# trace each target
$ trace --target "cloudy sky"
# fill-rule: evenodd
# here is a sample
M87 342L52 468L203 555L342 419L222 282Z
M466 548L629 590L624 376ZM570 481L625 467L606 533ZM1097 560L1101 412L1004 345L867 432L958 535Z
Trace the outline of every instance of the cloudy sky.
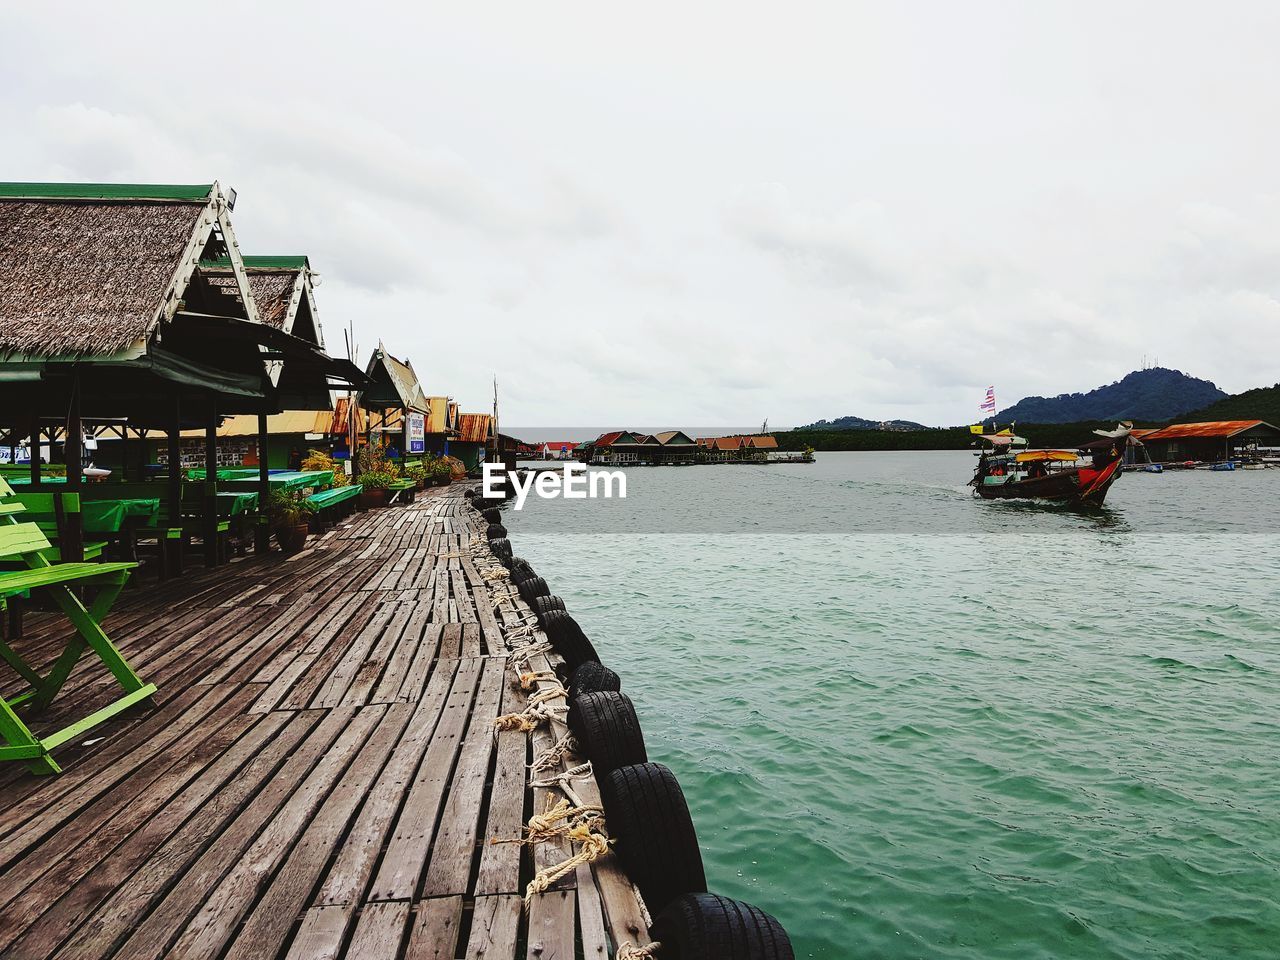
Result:
M308 253L324 280L316 295L332 349L350 320L363 354L381 337L393 353L410 356L426 387L484 410L496 375L508 426L796 423L848 414L943 424L969 422L988 383L1004 406L1029 393L1054 394L1112 382L1152 357L1235 391L1280 380L1280 4L1264 2L670 3L541 3L277 5L30 4L8 7L0 86L5 179L226 183L240 193L233 221L245 253Z

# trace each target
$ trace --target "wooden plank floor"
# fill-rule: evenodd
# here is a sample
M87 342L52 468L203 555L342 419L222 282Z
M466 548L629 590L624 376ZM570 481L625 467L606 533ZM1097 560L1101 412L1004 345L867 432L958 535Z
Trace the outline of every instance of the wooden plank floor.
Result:
M625 940L645 943L643 908L611 854L578 869L524 905L524 890L535 870L572 854L564 839L532 847L490 841L518 839L524 823L551 790L529 788L531 759L567 732L558 721L530 736L515 730L494 734L493 718L526 707L510 645L540 639L526 607L488 553L473 515L456 486L413 504L356 515L293 557L247 558L167 584L147 583L125 592L105 626L140 676L159 685L156 710L135 709L57 752L63 775L37 778L16 762L0 767L0 956L8 960L51 957L206 958L606 958ZM112 683L100 663L81 664L37 731L109 699ZM45 664L55 656L68 628L54 616L30 613L18 651ZM599 802L591 777L571 784L586 803ZM544 671L555 665L543 654L519 663L520 671ZM557 769L568 770L580 761L570 753Z

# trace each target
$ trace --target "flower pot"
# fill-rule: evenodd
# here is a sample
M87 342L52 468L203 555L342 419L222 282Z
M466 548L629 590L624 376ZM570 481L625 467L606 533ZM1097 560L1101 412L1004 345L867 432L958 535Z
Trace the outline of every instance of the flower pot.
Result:
M277 542L285 554L295 554L301 551L305 544L310 529L307 523L278 527L275 531Z
M420 492L426 489L426 481L423 479L416 479L416 489Z
M366 488L361 491L360 496L361 509L367 510L386 506L388 492L385 488Z

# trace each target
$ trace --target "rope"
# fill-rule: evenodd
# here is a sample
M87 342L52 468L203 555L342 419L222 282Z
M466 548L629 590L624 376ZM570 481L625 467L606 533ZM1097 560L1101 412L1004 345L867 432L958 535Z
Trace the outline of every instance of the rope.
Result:
M555 721L562 722L568 709L568 705L552 706L542 702L531 703L522 713L501 715L493 721L496 733L505 731L516 730L527 733L534 731L544 723Z
M590 761L550 777L539 780L530 781L529 786L533 788L558 789L575 804L579 806L584 806L581 799L571 785L574 781L588 778L592 776L592 767Z
M581 865L592 863L609 852L611 840L606 836L594 830L589 824L583 823L569 830L567 835L571 843L576 841L582 845L579 852L558 864L542 869L528 884L524 901L526 908L530 905L533 897L546 891L554 883Z
M539 681L556 681L559 679L554 672L548 671L531 671L522 673L518 677L520 688L523 692L528 692L534 689Z
M626 940L619 948L615 956L615 960L648 960L657 956L662 947L661 942L654 941L643 947L638 947Z
M532 815L524 829L524 836L519 839L492 838L491 844L514 843L530 845L568 836L574 828L585 825L603 824L603 808L596 805L574 806L567 798L553 804L549 796L544 813Z
M530 767L532 773L542 773L558 767L564 760L566 755L578 752L579 744L571 732L566 734L550 748L537 757Z

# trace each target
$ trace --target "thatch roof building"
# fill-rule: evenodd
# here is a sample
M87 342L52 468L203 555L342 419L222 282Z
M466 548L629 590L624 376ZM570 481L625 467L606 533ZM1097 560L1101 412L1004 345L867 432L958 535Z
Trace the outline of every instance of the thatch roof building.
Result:
M237 256L226 255L233 283L210 285L200 274L200 262L236 249L229 217L232 202L216 183L184 186L35 184L0 183L0 295L0 355L9 361L60 360L89 357L127 359L144 353L150 337L182 308L255 321L247 277Z
M48 417L64 411L71 393L81 396L88 415L130 418L130 422L171 425L173 405L180 397L184 422L205 423L211 416L330 406L328 388L333 378L350 383L352 371L324 355L305 258L267 258L253 268L261 273L256 292L229 220L235 197L216 183L195 185L0 183L0 402ZM259 317L258 295L269 319Z

